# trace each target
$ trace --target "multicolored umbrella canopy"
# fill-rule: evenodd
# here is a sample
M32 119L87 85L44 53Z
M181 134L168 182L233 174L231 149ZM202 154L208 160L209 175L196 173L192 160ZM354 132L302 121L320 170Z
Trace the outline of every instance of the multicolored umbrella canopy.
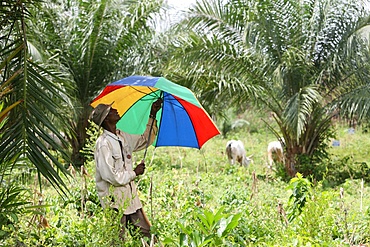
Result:
M130 76L107 85L101 93L92 101L91 106L96 107L99 103L110 104L113 102L113 108L117 109L121 119L117 124L117 128L125 132L133 134L142 134L146 128L152 103L161 97L163 100L162 109L157 113L158 127L158 135L153 145L157 147L162 146L177 146L197 148L200 149L206 141L220 133L216 126L196 98L192 91L187 88L174 83L162 77L136 76Z

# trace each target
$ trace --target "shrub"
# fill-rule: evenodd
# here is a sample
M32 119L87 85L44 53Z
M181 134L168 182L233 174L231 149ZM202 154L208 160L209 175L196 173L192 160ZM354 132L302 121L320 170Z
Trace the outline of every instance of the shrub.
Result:
M165 243L170 243L174 244L179 247L186 246L195 246L199 247L204 246L228 246L228 237L231 232L238 224L241 214L236 214L232 215L223 213L224 208L223 207L216 211L215 213L211 211L206 209L202 212L195 211L186 219L177 222L181 232L178 240L170 238L165 239Z

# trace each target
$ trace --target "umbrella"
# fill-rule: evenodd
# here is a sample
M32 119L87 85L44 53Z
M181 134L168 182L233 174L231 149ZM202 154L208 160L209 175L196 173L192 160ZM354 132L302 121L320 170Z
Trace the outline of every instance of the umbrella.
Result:
M113 108L116 108L121 118L117 124L117 128L125 132L133 134L142 134L146 127L152 103L161 97L163 101L162 107L158 112L156 117L158 122L158 133L156 139L153 144L155 147L164 146L178 146L196 148L200 149L203 145L207 141L220 133L208 114L203 108L191 90L187 88L174 83L162 77L139 76L135 75L121 79L106 86L100 94L92 101L91 106L96 107L99 103L110 104L113 102Z

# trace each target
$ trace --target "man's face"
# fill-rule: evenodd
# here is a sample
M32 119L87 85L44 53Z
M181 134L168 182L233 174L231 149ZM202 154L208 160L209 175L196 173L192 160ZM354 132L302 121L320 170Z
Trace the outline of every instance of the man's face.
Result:
M105 120L106 121L113 123L117 123L120 119L120 117L117 110L113 108L111 108Z

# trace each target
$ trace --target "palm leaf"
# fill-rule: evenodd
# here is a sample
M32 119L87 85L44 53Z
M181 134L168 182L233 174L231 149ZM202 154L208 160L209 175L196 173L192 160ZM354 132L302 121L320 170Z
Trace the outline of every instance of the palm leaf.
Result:
M287 103L285 110L283 114L287 128L293 132L293 136L296 136L297 140L301 137L305 127L310 121L311 115L316 104L321 101L321 97L318 91L316 85L311 87L301 88L300 92L291 98Z
M32 7L39 2L37 1L27 3L30 5L20 4L9 4L8 7L15 11L17 18L11 20L6 27L9 35L1 41L2 48L0 55L1 60L0 62L3 81L1 83L0 88L9 88L7 94L2 94L1 100L6 108L4 109L11 109L2 122L0 140L0 160L12 167L16 168L20 163L24 164L24 158L30 164L36 167L52 185L64 192L65 185L62 179L55 169L54 165L58 170L65 171L64 166L47 150L45 141L51 140L37 134L40 133L48 134L50 132L59 133L59 130L55 128L53 121L65 121L60 114L59 106L56 102L64 100L60 98L60 88L53 83L50 79L57 79L54 74L33 61L29 56L25 30L22 28L26 25L24 17L28 17L27 9ZM62 156L67 163L68 157L65 152L61 152Z
M357 94L361 88L366 88L369 80L369 65L368 40L364 39L364 31L369 23L369 15L358 2L338 0L333 1L321 0L289 1L284 0L250 1L222 1L198 2L177 29L180 37L175 41L182 47L173 66L184 77L192 78L196 84L206 85L206 91L198 90L199 95L210 91L213 97L211 101L230 98L235 99L227 102L247 105L251 101L265 106L273 112L278 128L271 130L278 136L282 135L287 143L288 170L291 176L295 174L294 167L296 156L300 153L312 154L329 136L330 126L330 118L338 106L354 110L361 116L365 116L368 111L366 106L368 99ZM191 30L187 36L183 31L185 26Z

